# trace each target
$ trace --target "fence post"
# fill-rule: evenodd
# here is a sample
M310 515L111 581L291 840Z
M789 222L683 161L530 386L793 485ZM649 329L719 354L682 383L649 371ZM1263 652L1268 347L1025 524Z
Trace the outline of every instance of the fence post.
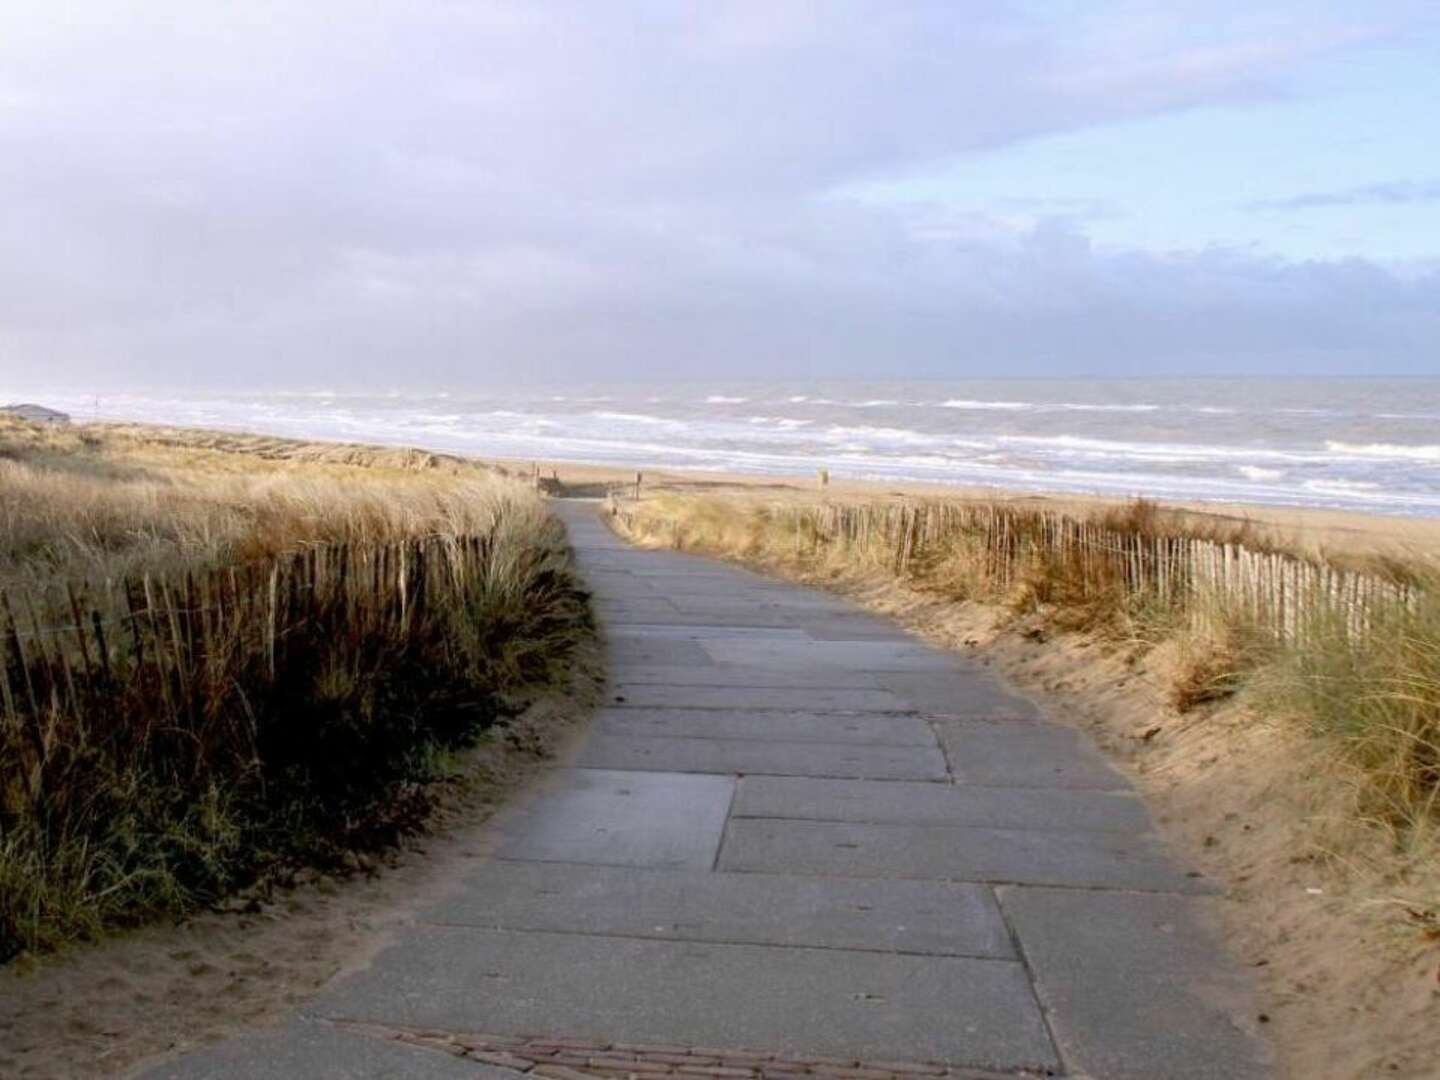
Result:
M277 613L279 584L279 565L278 560L272 567L269 576L266 633L266 644L270 677L273 683L276 677L276 656Z

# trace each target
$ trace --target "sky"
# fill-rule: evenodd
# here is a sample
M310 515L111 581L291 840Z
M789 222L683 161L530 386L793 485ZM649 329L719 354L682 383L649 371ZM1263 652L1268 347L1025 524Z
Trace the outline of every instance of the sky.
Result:
M473 387L502 382L621 378L1313 374L1440 374L1440 5L1408 0L1166 0L883 0L647 2L431 0L224 4L191 0L8 0L0 11L0 385Z

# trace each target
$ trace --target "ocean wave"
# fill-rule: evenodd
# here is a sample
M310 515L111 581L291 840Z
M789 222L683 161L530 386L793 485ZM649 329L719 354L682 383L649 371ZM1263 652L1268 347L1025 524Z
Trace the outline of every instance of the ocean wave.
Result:
M1357 457L1427 462L1440 464L1440 445L1418 445L1385 443L1357 444L1334 441L1326 441L1326 448L1334 453Z
M995 440L1003 444L1055 450L1062 456L1081 456L1103 458L1123 458L1149 461L1196 462L1241 459L1277 462L1296 462L1315 461L1318 455L1313 452L1279 450L1251 447L1227 447L1209 444L1147 443L1098 439L1073 435L1039 436L1003 435Z
M660 426L683 426L680 421L644 414L609 411L599 411L587 414L592 418Z
M1248 465L1239 465L1236 470L1247 479L1259 481L1270 481L1282 479L1286 475L1285 470Z
M927 434L909 429L859 425L855 426L831 425L824 433L827 440L853 442L858 440L884 441L893 443L898 442L910 445L948 445L956 442L950 436Z
M755 425L769 425L785 431L796 430L812 424L814 420L774 416L753 416L747 418L748 423Z
M987 409L1004 410L1026 410L1035 408L1035 403L1006 401L981 401L966 399L949 399L939 403L939 407L955 409L968 409L983 410Z
M1030 411L1041 412L1153 412L1162 409L1161 405L1144 403L1122 404L1110 404L1067 402L1054 402L990 401L967 399L949 399L940 403L938 407L966 410Z
M1301 486L1306 490L1318 493L1331 494L1363 494L1381 489L1380 484L1373 482L1349 480L1339 478L1307 479Z
M747 403L750 399L746 397L736 397L717 394L710 395L705 398L705 403L710 404L740 404Z

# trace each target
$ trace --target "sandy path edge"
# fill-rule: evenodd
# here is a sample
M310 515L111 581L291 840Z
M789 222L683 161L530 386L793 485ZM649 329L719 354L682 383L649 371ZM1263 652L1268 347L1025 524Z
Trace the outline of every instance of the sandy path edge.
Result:
M485 853L480 833L498 805L535 779L544 764L567 753L600 691L603 678L597 650L588 647L569 690L542 695L500 735L488 739L466 757L464 782L445 782L427 830L376 860L359 860L357 871L345 878L306 872L290 887L276 887L227 905L228 910L200 913L176 925L154 925L52 957L0 967L0 1076L22 1078L126 1075L144 1064L289 1017L336 975L365 966L390 938Z

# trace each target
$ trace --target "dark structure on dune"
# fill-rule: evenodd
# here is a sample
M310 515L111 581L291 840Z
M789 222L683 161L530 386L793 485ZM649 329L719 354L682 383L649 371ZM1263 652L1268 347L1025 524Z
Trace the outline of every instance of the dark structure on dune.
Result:
M6 416L37 423L67 423L71 420L68 414L35 404L27 403L21 403L0 407L0 416Z

